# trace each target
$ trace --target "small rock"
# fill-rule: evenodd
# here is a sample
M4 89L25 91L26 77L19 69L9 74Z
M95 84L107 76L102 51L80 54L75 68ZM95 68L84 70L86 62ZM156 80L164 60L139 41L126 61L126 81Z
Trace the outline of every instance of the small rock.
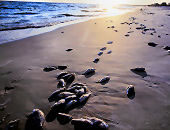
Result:
M61 72L57 77L58 81L59 79L63 79L61 78L69 73L66 72Z
M44 114L41 110L37 109L34 109L32 113L31 114L27 116L27 122L26 120L25 130L42 130L43 128L43 127L45 120Z
M127 37L130 35L128 34L124 35Z
M72 120L72 116L68 114L62 113L58 113L57 116L57 120L58 120L60 124L64 125L68 123Z
M57 69L62 70L68 69L67 68L67 66L57 66Z
M64 79L60 79L58 83L57 87L61 88L65 87L66 84L65 83Z
M110 78L111 77L107 76L105 77L95 83L99 83L103 85L109 82Z
M87 75L94 74L96 69L92 68L87 70L81 75Z
M8 86L4 87L5 93L8 89L9 90L15 89L15 87L11 87Z
M73 50L74 49L68 49L65 51L69 52Z
M95 60L92 62L97 63L99 62L99 58L95 58L97 59L93 59Z
M106 50L106 47L104 47L99 50L103 51Z
M127 97L130 99L134 99L135 97L135 90L133 86L131 84L127 89Z
M145 68L133 68L135 69L130 69L137 72L145 72Z
M57 116L58 113L63 112L64 112L65 106L65 102L66 104L65 99L62 99L60 100L53 105L50 110L48 114L47 113L45 120L46 118L46 122L51 122L55 120Z
M54 91L51 95L50 97L49 95L48 101L51 102L59 100L58 94L59 95L62 91L63 93L66 89L65 88L61 88L61 89Z
M112 44L114 42L112 41L108 41L107 44Z
M56 66L48 66L50 67L45 67L43 70L43 71L48 72L58 69L57 68Z
M100 57L103 53L104 52L99 52L98 54Z
M170 46L166 46L162 49L169 50L170 50Z
M157 44L153 42L149 42L148 45L150 46L155 47L159 44Z
M107 52L107 54L111 54L113 52L111 50Z

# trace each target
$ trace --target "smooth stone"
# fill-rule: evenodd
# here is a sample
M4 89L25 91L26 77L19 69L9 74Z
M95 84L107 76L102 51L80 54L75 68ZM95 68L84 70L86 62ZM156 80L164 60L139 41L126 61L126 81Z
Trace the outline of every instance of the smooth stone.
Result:
M66 84L65 83L64 79L60 79L58 82L58 83L57 87L61 88L65 87Z
M33 112L29 115L27 117L26 125L25 126L25 130L43 130L43 127L45 120L44 114L41 110L37 109L33 109Z
M69 73L66 72L61 72L57 77L58 81L59 79L63 79L61 78Z
M135 98L135 90L133 86L131 84L127 89L127 97L132 100L133 99Z
M67 49L66 51L69 52L73 50L74 49L69 48L71 49Z
M67 68L67 66L57 66L57 69L62 70L68 69Z
M149 42L148 45L150 46L155 47L159 44L157 44L153 42Z
M59 99L58 95L62 92L63 92L67 89L64 88L62 88L60 89L55 91L50 95L52 96L49 96L48 100L49 102L58 101Z
M107 52L107 54L111 54L113 52L111 50Z
M94 74L96 69L92 68L87 70L81 75L89 75Z
M65 99L62 99L60 100L53 105L50 110L48 114L47 113L45 120L46 118L46 122L51 122L55 120L57 116L58 113L63 112L64 112L65 106L65 102L66 104Z
M108 41L107 44L112 44L114 42L112 41Z
M71 115L63 113L58 113L57 115L57 119L60 124L64 125L68 123L73 119Z
M106 47L104 47L99 50L103 51L106 50Z
M96 58L96 60L95 58L93 62L95 63L98 63L100 59L99 58Z
M170 50L170 46L166 46L162 49L169 50Z
M45 67L43 70L43 71L48 72L58 69L57 68L56 66L47 66L49 67Z
M101 56L103 53L104 52L100 52L99 51L98 56Z
M107 76L105 77L95 83L99 83L103 85L109 82L110 78L111 77Z

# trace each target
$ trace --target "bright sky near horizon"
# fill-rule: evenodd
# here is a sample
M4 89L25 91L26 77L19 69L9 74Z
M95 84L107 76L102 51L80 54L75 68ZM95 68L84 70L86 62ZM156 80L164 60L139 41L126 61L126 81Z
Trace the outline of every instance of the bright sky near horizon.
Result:
M129 4L142 5L146 5L154 3L160 3L165 2L170 3L170 0L15 0L18 1L36 1L34 2L38 1L47 2L45 1L52 2L59 2L74 3L91 3L106 4L115 4L113 5L122 4Z

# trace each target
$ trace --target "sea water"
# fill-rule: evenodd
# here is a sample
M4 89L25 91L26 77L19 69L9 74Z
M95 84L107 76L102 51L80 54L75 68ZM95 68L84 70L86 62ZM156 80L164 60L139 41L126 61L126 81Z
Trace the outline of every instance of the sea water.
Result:
M131 10L131 9L135 7L129 6L122 6L118 8L113 7L111 11L109 10L108 12L107 8L103 8L102 6L95 4L70 3L60 3L38 2L29 2L7 1L1 1L0 4L0 44L8 42L35 35L42 33L48 32L60 27L76 23L87 20L93 18L110 15L116 15L124 13Z

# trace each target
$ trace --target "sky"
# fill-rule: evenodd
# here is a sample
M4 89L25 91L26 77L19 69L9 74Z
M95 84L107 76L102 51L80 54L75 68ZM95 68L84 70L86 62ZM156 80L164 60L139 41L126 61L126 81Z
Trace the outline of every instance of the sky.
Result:
M116 4L114 5L119 4L127 4L142 5L146 5L154 3L160 3L165 2L170 3L170 0L15 0L18 1L42 1L47 2L45 1L54 2L59 2L74 3L91 3L106 4Z

